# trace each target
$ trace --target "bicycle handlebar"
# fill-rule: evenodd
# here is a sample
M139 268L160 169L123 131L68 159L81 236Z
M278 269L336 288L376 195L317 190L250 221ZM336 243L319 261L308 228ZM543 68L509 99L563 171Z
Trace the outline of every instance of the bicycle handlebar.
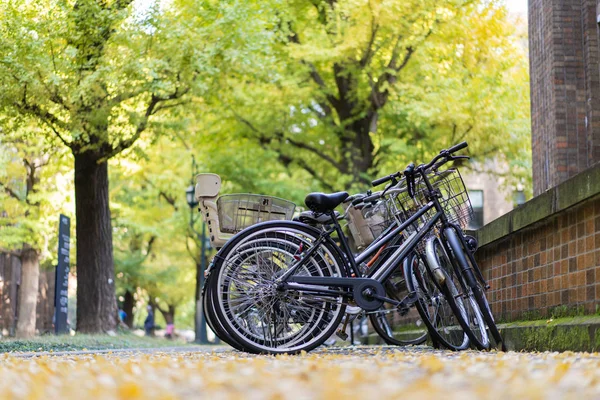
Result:
M354 207L355 206L359 204L362 203L364 198L367 197L365 194L357 194L355 198L354 198L351 203Z
M376 201L382 197L382 192L378 192L370 196L367 196L361 199L365 203L373 202Z
M448 153L453 153L460 150L465 148L468 147L468 143L465 141L462 142L457 144L453 146L448 149L447 150Z
M452 153L458 151L467 147L468 143L465 141L448 148L450 149L443 150L428 163L423 165L419 165L419 169L427 170L431 168L432 166L436 165L436 168L438 168L446 162L452 159ZM436 162L442 158L444 158L443 162L438 163Z
M378 186L382 184L392 180L402 175L401 174L400 172L396 172L398 173L391 174L387 176L380 178L377 179L372 181L372 186Z
M422 164L415 168L414 163L409 164L404 173L407 178L414 173L415 169L420 170L428 170L433 166L435 170L440 167L448 161L453 159L464 158L469 158L466 156L461 156L453 157L452 154L469 146L468 143L464 141L447 149L441 150L439 154L433 158L428 164ZM397 172L377 179L372 181L372 186L378 186L399 177L403 175L403 172ZM441 158L445 159L438 163Z

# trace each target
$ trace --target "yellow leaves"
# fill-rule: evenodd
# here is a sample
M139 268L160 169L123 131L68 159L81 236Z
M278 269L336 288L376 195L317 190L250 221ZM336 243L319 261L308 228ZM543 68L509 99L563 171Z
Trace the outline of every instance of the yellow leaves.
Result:
M120 386L118 390L118 395L120 399L132 399L141 398L142 394L142 388L137 384L132 382L128 382Z
M444 368L444 363L441 362L439 358L433 355L429 356L426 356L422 357L419 364L421 368L424 368L427 372L432 373L437 373L443 370Z
M0 357L0 393L17 398L43 399L48 398L77 399L92 398L115 399L173 399L201 397L211 399L353 399L372 398L375 392L378 398L458 399L553 398L596 398L600 390L600 361L596 355L577 353L489 353L471 352L457 353L427 350L421 347L398 350L360 347L343 351L318 350L302 356L252 356L235 352L205 353L102 354L57 356L23 359L10 356Z
M563 363L558 364L554 370L554 374L552 376L551 381L555 383L559 382L568 371L570 367L570 364L565 362L561 362Z

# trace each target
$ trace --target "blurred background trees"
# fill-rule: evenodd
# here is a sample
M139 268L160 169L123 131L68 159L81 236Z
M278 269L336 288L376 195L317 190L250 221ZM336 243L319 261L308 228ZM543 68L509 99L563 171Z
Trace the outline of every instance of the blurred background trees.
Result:
M466 139L474 161L464 167L485 171L488 160L507 167L502 171L509 185L530 181L530 137L528 65L520 28L499 0L267 0L259 2L236 0L46 0L40 1L0 0L0 119L3 127L0 136L0 249L22 252L31 247L42 264L55 253L55 228L59 211L76 217L77 258L73 260L78 278L78 330L103 331L115 329L117 297L131 324L138 305L151 303L188 326L193 326L194 279L199 259L199 240L189 227L189 208L183 195L191 177L191 157L195 157L200 171L215 172L223 177L223 192L250 192L280 196L301 204L305 193L315 190L367 190L370 179L403 168L409 161L426 161L440 149Z

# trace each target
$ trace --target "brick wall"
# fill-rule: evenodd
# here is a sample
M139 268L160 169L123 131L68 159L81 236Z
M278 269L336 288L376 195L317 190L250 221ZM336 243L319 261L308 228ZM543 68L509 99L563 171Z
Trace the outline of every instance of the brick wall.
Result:
M593 313L600 302L600 197L596 197L548 218L529 227L513 233L478 250L476 256L486 278L492 287L488 294L494 314L506 322L534 316L548 317L553 308L559 306L566 306L570 308L583 307L587 313Z
M596 17L599 0L529 0L529 26L533 169L534 195L540 194L600 161L600 93L599 30Z

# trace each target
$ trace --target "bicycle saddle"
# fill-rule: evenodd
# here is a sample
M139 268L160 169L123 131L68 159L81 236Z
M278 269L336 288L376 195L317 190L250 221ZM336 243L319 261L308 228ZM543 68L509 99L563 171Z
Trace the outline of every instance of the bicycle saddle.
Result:
M305 211L301 213L300 212L299 216L294 218L293 220L301 222L306 224L313 225L318 225L329 224L333 222L331 216L327 214L323 214L315 213L312 211ZM340 214L336 211L334 211L336 218L340 219Z
M311 210L315 212L322 213L330 212L331 211L345 200L349 195L347 192L338 192L330 194L320 193L311 193L306 196L305 201L306 206Z

